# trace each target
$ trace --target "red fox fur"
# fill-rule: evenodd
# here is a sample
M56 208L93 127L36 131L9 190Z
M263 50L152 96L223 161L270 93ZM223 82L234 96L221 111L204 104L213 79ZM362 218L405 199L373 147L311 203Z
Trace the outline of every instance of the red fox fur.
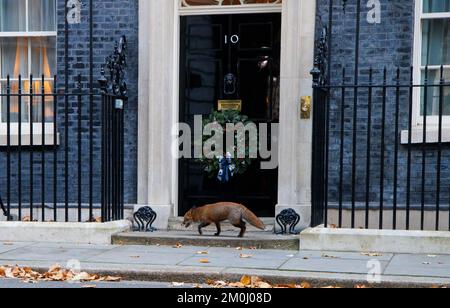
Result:
M246 221L257 228L265 231L265 226L261 220L253 213L243 205L229 202L223 202L221 203L207 205L200 208L193 208L185 215L183 225L187 228L193 223L200 223L198 230L201 236L203 234L202 229L214 223L217 228L217 233L214 235L219 236L221 233L221 225L220 223L227 220L234 226L241 229L239 237L244 237L246 230Z

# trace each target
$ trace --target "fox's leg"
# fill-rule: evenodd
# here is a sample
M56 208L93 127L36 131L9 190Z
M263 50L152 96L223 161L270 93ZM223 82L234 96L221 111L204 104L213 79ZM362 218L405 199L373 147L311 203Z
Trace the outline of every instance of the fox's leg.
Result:
M216 223L217 231L218 232L214 235L216 236L220 236L221 232L221 227L220 223Z
M209 223L201 223L198 228L199 234L202 235L203 235L203 233L202 229L209 226L211 224Z
M239 222L241 223L235 224L234 225L234 226L241 229L241 231L238 237L241 238L243 238L245 234L246 230L246 223L243 221Z

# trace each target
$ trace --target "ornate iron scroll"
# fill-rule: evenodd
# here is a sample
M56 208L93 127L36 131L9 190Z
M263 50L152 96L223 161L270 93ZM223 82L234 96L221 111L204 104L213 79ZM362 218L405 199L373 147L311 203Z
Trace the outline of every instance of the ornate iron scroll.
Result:
M157 217L157 213L151 208L147 206L141 208L134 214L134 218L136 223L138 227L138 231L143 232L153 232L158 230L152 226L155 221Z
M128 92L127 84L125 80L125 71L127 64L127 60L126 56L127 52L127 40L125 36L122 36L120 40L115 45L114 51L111 55L106 58L106 63L102 68L101 75L102 75L99 81L102 89L108 93L113 95L120 96L127 96Z
M328 78L327 74L328 70L328 30L326 26L322 30L320 38L316 42L316 53L314 61L314 67L311 73L313 76L313 85L316 87L325 86L328 82Z
M298 215L294 209L287 209L282 211L278 216L277 214L276 221L279 226L280 226L281 230L280 232L277 232L277 234L285 235L292 234L297 234L301 233L297 231L296 228L299 223L301 219L300 215Z

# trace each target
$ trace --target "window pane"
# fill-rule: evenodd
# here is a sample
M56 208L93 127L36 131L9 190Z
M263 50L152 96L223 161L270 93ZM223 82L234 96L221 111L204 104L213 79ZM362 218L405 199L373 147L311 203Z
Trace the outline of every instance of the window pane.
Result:
M56 0L30 0L29 3L29 31L56 31Z
M52 78L55 72L56 66L56 37L39 37L37 38L31 38L31 72L35 78L40 78L43 73L46 78Z
M19 115L19 98L16 96L11 96L10 103L11 117L11 123L18 123ZM22 123L28 123L28 106L29 98L23 96L21 103L22 108L21 113ZM1 120L3 123L7 123L7 97L2 97L1 115ZM11 81L11 93L18 93L18 81ZM2 82L1 89L2 93L6 93L6 82ZM24 91L25 87L25 81L22 85L22 91Z
M26 0L0 0L0 32L15 32L26 31Z
M431 65L446 65L450 64L450 32L449 34L450 26L450 19L435 19L431 20L423 20L423 34L422 57L422 66Z
M45 122L53 122L53 96L51 95L53 92L53 82L49 80L45 80L43 86L41 81L37 81L33 82L34 94L41 94L43 88L45 94L51 94L44 97L45 112ZM33 122L38 123L42 121L42 97L35 96L33 100Z
M427 116L439 116L440 92L440 87L429 87L427 95ZM450 87L444 87L443 94L443 100L444 104L443 109L443 115L448 116L450 115ZM440 84L440 69L436 69L434 70L429 70L428 75L428 84ZM425 96L425 90L421 90L421 102L422 100L421 109L421 115L424 116ZM446 82L450 81L450 69L446 69L444 72L444 78ZM422 83L426 82L425 81L425 72L422 73Z
M0 78L6 78L8 74L13 78L17 78L20 73L25 79L28 74L28 38L0 38L0 52L1 74Z
M424 13L433 13L450 12L450 0L424 0Z

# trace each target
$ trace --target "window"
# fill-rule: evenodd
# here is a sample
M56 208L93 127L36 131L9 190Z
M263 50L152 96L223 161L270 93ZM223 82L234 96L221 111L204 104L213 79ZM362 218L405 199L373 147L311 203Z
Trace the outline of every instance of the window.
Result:
M5 94L7 90L7 76L10 76L11 93L19 93L19 74L23 78L20 87L23 93L30 93L30 75L33 75L33 93L42 94L42 88L47 95L53 93L53 76L56 71L56 0L0 0L0 92ZM34 114L30 115L30 97L23 97L21 101L21 123L28 126L31 119L33 123L42 123L42 97L34 97L32 104ZM19 123L19 100L17 96L10 96L11 121L12 125ZM1 100L0 135L4 133L7 120L7 98L3 96ZM45 122L50 123L53 119L53 100L50 96L45 102ZM40 135L40 128L42 124L36 127L36 132ZM45 78L42 85L42 74Z
M181 15L198 13L203 14L221 14L227 11L227 14L231 8L235 11L246 12L255 12L255 10L262 10L265 12L271 11L274 12L281 12L282 0L179 0L179 11Z
M416 73L415 80L416 84L425 83L426 73L426 69L428 66L428 84L439 84L441 76L440 75L441 66L444 65L444 79L450 82L450 0L416 0L416 16L415 39L415 58L414 62L416 69ZM423 123L423 118L426 113L428 123L433 124L438 124L440 92L439 87L430 87L428 90L427 98L425 101L425 91L422 89L416 89L417 106L415 112L418 124ZM450 89L445 86L443 99L444 103L443 113L446 125L450 123ZM427 108L425 113L425 102L427 102Z
M281 4L283 0L180 0L181 6L182 7L206 6L223 6L236 5L240 6L241 5L270 4Z

